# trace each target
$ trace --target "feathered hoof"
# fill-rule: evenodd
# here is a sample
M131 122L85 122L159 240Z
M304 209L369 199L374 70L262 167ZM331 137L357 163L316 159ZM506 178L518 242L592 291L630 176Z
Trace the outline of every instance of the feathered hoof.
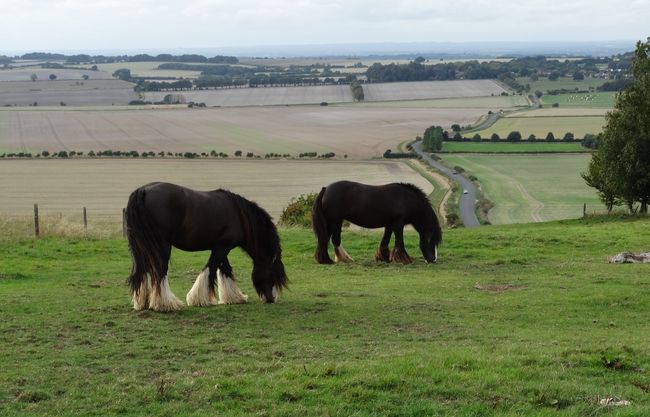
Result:
M335 247L335 254L336 262L345 263L354 262L354 260L345 250L342 246L338 246L340 247Z
M376 261L381 262L389 262L391 261L390 256L390 251L388 247L386 246L381 246L376 250L375 259Z
M413 262L410 256L404 251L397 248L394 248L391 255L391 261L404 264L410 264Z

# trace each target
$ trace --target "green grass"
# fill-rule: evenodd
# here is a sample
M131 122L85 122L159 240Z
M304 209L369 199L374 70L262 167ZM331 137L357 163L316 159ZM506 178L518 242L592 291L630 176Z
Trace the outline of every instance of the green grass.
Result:
M486 155L470 154L460 155L446 154L443 159L451 166L458 165L477 177L486 195L496 205L490 210L489 219L494 224L520 223L581 217L583 210L583 204L587 204L589 212L602 211L603 207L599 201L594 189L588 187L579 173L586 170L591 155L563 154L543 155Z
M545 95L548 90L567 89L572 89L586 90L591 87L596 88L604 84L607 80L592 78L587 78L583 80L575 80L571 77L561 77L555 81L550 81L544 77L540 77L538 81L531 81L529 77L520 77L516 80L522 85L530 84L530 91L531 94L538 90L543 92Z
M561 138L567 132L572 132L576 137L581 138L587 133L591 133L596 134L602 131L605 121L605 116L560 116L518 117L515 115L498 119L495 124L488 128L477 132L472 132L472 134L478 133L482 137L489 138L493 133L497 133L501 138L505 138L511 131L519 131L525 139L531 134L535 134L539 138L545 138L548 132L552 132L556 138Z
M487 142L444 142L442 152L445 153L564 153L587 152L589 151L578 142L533 142L529 143L526 141L515 143L503 141L499 142Z
M589 108L594 107L609 108L613 108L615 103L615 93L609 92L602 92L598 93L569 94L551 95L544 95L541 99L544 106L549 107L556 103L562 108L567 107L585 107Z
M646 251L650 219L607 221L598 218L571 222L451 230L446 233L439 264L425 265L420 255L411 266L377 264L371 259L381 234L344 232L345 247L357 260L355 264L322 266L312 262L313 238L309 230L282 230L285 262L292 286L274 306L253 301L245 305L190 308L171 314L132 311L124 281L131 264L124 240L43 239L1 243L0 274L0 370L0 408L3 416L50 415L121 416L298 416L640 416L649 414L650 325L647 319L650 296L646 265L607 265L603 257L623 250ZM177 252L173 254L171 285L176 294L183 297L208 255ZM240 252L230 257L243 290L251 296L250 263ZM598 404L599 399L615 396L631 401L631 406L608 410ZM474 288L476 282L483 286L509 284L516 290L489 293ZM414 235L406 234L411 254L416 255ZM603 361L619 361L621 369L607 368Z

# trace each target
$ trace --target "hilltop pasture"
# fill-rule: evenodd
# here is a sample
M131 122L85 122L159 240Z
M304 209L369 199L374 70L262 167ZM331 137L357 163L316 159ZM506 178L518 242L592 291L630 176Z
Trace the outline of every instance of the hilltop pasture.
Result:
M448 416L517 417L644 416L650 414L648 390L650 327L647 317L650 297L646 265L607 265L605 257L626 250L639 252L648 249L649 219L609 220L599 218L555 223L447 230L437 264L425 264L417 250L417 234L405 233L406 247L416 259L413 265L378 264L373 259L382 232L344 232L343 241L355 264L318 265L313 261L314 239L311 230L281 229L283 258L291 284L274 306L257 301L250 282L251 262L239 249L229 256L242 291L250 296L248 304L185 309L177 313L133 312L125 279L131 268L126 240L95 240L76 237L0 241L0 292L4 300L0 306L0 407L3 417L65 415L140 416L339 416ZM171 288L182 300L208 257L207 252L189 253L174 250L169 277ZM630 402L626 407L607 407L600 402L615 398Z

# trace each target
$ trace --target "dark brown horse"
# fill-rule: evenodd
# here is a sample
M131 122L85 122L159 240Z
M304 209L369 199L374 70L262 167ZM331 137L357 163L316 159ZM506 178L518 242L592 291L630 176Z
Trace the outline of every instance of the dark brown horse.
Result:
M333 262L328 253L329 239L333 243L337 262L348 262L353 260L341 245L341 236L342 222L346 220L365 228L385 228L384 235L376 252L376 260L389 262L393 261L407 264L413 262L404 247L403 230L405 225L411 224L420 235L420 248L426 261L434 263L437 259L437 246L442 242L442 232L439 221L423 191L413 184L397 183L375 186L348 181L339 181L322 188L312 208L312 223L314 232L317 238L317 246L315 258L318 263L325 264ZM391 254L388 246L393 232L395 236L395 245Z
M212 251L208 261L186 298L188 305L203 306L216 304L215 285L216 279L219 292L219 303L244 303L248 299L237 287L227 256L234 247L241 247L253 260L252 280L259 297L267 303L275 302L280 290L287 285L287 279L281 257L280 241L276 228L267 212L254 203L234 193L220 189L206 192L196 191L174 184L155 182L140 187L130 195L126 211L128 241L133 260L132 271L128 279L133 297L133 305L136 310L147 309L169 311L181 309L183 304L170 290L167 275L172 246L187 251Z

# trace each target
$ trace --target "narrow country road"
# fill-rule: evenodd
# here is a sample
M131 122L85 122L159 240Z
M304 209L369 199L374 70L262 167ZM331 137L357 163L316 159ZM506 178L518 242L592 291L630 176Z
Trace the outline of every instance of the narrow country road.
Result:
M460 174L454 174L452 169L448 168L434 160L425 152L421 149L422 143L420 140L412 145L415 152L419 154L423 160L442 173L460 185L461 193L459 204L460 217L465 227L479 227L480 223L475 213L475 206L478 194L476 188L472 182ZM468 190L466 195L463 190Z

